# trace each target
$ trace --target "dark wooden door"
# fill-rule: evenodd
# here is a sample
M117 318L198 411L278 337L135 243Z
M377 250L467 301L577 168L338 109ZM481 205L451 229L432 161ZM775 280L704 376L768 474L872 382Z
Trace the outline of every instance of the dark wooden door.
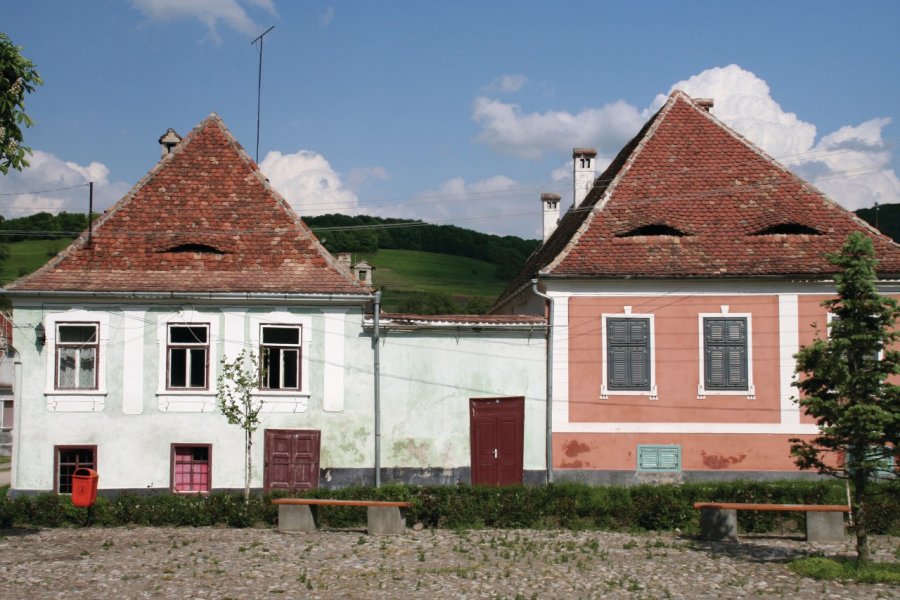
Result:
M319 469L320 430L284 430L266 429L265 435L264 491L309 489L318 487Z
M470 432L472 475L472 483L479 485L506 485L523 483L524 398L521 397L513 398L494 398L470 399Z

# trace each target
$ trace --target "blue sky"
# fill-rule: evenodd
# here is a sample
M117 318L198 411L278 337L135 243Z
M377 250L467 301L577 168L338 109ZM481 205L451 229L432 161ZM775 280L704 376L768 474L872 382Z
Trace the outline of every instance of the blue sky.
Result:
M25 102L37 125L26 131L26 143L36 150L31 169L0 180L0 197L0 213L9 218L41 210L86 211L85 188L38 194L29 193L95 181L97 205L105 209L127 192L159 159L158 139L170 126L183 135L215 111L252 156L255 152L258 51L249 41L273 24L264 46L260 164L273 183L301 215L339 212L422 219L497 233L539 237L541 191L553 191L571 197L571 147L598 147L602 167L634 134L674 87L717 101L713 113L848 208L900 202L898 139L900 135L900 2L889 1L847 3L810 1L776 2L649 1L627 2L359 2L260 0L41 0L7 4L1 28L37 66L46 83Z

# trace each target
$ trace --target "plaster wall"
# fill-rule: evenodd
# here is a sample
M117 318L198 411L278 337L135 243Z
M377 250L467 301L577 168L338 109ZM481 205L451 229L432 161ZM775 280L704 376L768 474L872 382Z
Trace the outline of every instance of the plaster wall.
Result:
M373 463L372 355L370 341L362 336L362 309L270 306L227 308L211 306L81 306L47 305L16 307L15 316L23 367L21 399L18 414L12 488L20 490L51 490L54 485L54 445L96 445L100 489L170 488L170 444L212 444L212 488L243 488L243 429L227 423L215 403L215 375L223 355L232 360L242 347L257 350L260 323L298 323L302 325L304 391L265 393L260 427L254 435L252 486L263 485L263 431L268 428L322 430L321 468L361 467ZM37 323L74 320L101 322L99 391L63 394L53 390L54 349L52 337L43 348L35 339L34 328ZM174 317L182 322L210 323L209 391L174 392L165 388L164 322ZM334 362L339 360L340 372L335 375ZM325 411L326 397L332 406Z
M474 398L523 396L525 400L524 439L524 470L540 470L546 467L545 443L546 404L545 367L545 336L542 328L531 331L510 332L491 330L476 332L421 331L411 332L388 331L382 334L381 378L382 420L382 464L386 469L419 466L448 468L467 467L471 465L469 399Z

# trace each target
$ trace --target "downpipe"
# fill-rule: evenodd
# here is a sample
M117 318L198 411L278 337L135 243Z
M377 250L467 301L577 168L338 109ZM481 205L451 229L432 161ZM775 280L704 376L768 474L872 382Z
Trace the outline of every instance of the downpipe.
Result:
M379 324L380 320L381 298L382 291L377 290L374 297L373 318L373 355L374 363L373 367L374 377L374 463L375 474L375 487L381 487L381 425L380 402L380 333Z
M546 339L546 356L545 360L546 368L546 436L545 440L546 450L546 483L551 484L553 480L552 421L553 383L553 342L554 320L554 299L538 290L538 282L536 278L531 281L534 294L546 300L548 305L548 323Z

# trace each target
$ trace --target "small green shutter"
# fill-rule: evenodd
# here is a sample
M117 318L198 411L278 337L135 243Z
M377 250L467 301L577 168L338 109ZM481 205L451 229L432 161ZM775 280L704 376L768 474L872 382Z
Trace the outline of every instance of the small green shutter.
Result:
M680 453L680 446L638 445L638 471L679 471L681 468Z

